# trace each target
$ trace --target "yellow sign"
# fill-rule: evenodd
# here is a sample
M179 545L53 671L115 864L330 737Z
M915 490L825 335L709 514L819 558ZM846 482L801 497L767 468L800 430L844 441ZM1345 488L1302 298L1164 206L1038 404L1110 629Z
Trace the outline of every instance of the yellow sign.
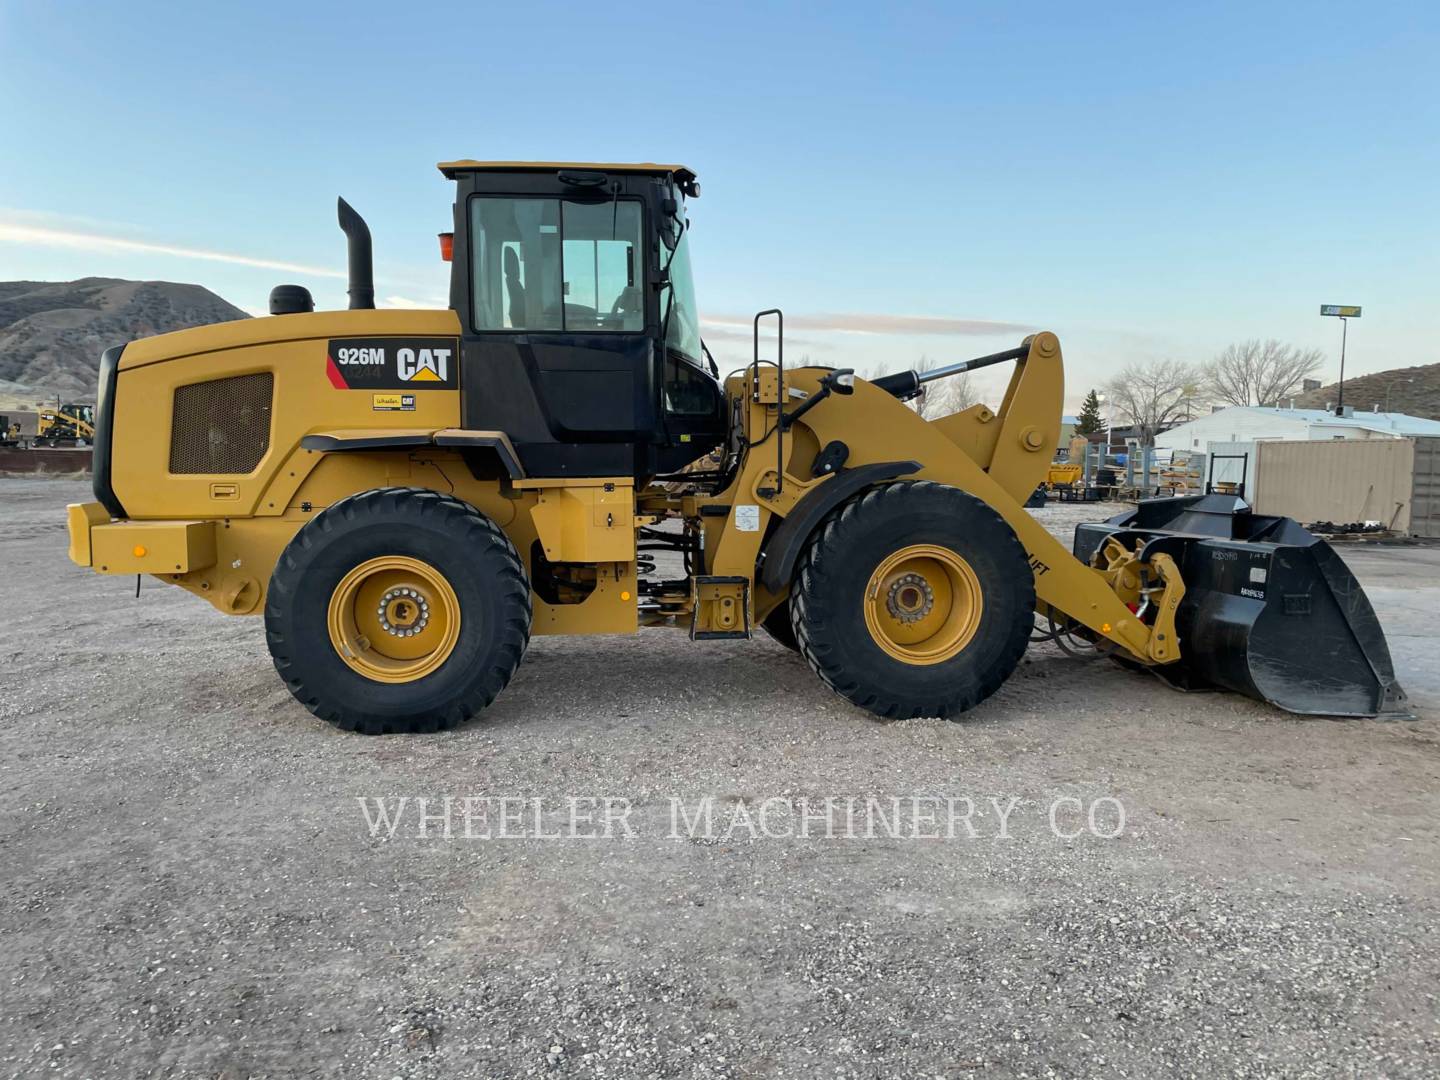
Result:
M1361 317L1361 306L1333 305L1321 305L1320 312L1321 316L1336 316L1344 318L1356 318Z

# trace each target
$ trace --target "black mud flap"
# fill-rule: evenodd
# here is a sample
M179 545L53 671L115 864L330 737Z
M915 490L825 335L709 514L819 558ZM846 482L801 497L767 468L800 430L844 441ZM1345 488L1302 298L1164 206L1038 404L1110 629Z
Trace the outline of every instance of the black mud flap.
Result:
M1135 510L1100 523L1077 526L1074 554L1086 563L1111 535L1131 550L1143 543L1142 559L1157 551L1172 555L1187 589L1175 616L1182 660L1154 670L1181 689L1225 688L1303 715L1359 717L1406 713L1405 694L1397 682L1384 633L1360 584L1332 548L1291 519L1257 514L1238 496L1208 495L1145 500Z

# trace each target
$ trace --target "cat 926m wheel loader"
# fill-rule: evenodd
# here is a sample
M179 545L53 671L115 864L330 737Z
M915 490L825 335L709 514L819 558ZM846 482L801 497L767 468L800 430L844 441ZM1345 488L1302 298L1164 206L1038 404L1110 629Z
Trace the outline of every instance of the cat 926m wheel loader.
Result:
M756 316L754 359L722 379L701 340L690 263L687 202L700 194L695 175L682 166L465 161L439 166L457 185L453 231L440 237L453 269L448 310L374 310L369 229L342 199L339 220L349 239L350 310L316 312L305 288L277 286L268 317L186 330L118 345L103 354L94 453L95 501L69 507L70 558L103 574L154 574L233 614L263 614L274 664L295 696L320 718L363 732L429 731L455 724L488 705L512 677L532 634L631 633L642 627L676 627L695 639L748 637L760 626L799 652L825 683L857 705L887 717L955 716L985 699L1010 675L1034 635L1076 641L1188 687L1224 686L1299 712L1370 716L1402 702L1381 631L1359 585L1326 546L1291 522L1254 515L1238 499L1165 499L1078 534L1072 555L1022 507L1048 469L1059 433L1064 378L1056 336L1037 332L1011 350L926 373L902 372L867 382L844 370L784 366L782 314ZM906 405L925 381L1000 362L1014 365L1002 403L927 421ZM774 320L773 352L761 359L761 327Z

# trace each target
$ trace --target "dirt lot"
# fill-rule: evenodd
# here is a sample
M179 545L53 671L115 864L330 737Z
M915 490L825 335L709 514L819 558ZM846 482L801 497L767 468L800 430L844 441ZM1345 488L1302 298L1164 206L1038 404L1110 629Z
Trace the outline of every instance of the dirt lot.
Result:
M292 701L272 671L258 620L227 619L177 589L91 575L66 562L62 504L87 496L76 480L0 479L5 623L0 628L0 1072L14 1076L811 1077L1434 1075L1440 1064L1440 841L1439 548L1389 547L1345 551L1381 615L1417 721L1302 720L1229 695L1178 695L1151 678L1036 647L1007 687L963 722L879 722L831 696L797 658L768 640L697 645L660 631L634 638L536 639L513 685L480 722L438 737L369 739L333 732ZM940 804L939 828L801 837L787 808L830 796L899 804L913 827ZM414 799L448 797L540 799L539 824L517 810L508 839L488 816L491 839L419 832ZM564 836L570 798L630 800L610 839ZM718 834L671 837L671 799L691 808L713 796ZM372 834L359 800L411 798L394 835ZM770 836L730 824L761 811L776 805ZM1062 533L1077 515L1056 507L1039 512ZM975 803L972 817L945 837L963 797Z

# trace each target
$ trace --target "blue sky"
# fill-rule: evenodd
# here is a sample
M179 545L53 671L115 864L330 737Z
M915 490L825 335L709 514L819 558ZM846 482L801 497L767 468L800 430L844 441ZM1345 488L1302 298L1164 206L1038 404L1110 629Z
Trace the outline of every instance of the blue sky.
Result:
M1070 401L1123 363L1157 356L1203 361L1231 340L1266 335L1326 349L1337 374L1339 325L1317 315L1322 301L1366 306L1351 335L1346 373L1440 361L1440 8L1435 5L717 5L49 3L0 1L0 278L65 279L92 274L201 282L246 309L262 310L271 284L290 279L311 286L321 306L344 306L343 241L334 221L334 195L345 194L374 230L380 302L434 304L447 294L433 234L447 226L452 191L433 164L449 157L684 161L700 173L705 194L692 208L697 281L711 346L722 359L743 357L748 313L777 304L792 318L792 353L873 370L904 367L921 354L952 360L1013 344L1024 326L1057 330L1067 353ZM202 251L276 266L196 258Z

